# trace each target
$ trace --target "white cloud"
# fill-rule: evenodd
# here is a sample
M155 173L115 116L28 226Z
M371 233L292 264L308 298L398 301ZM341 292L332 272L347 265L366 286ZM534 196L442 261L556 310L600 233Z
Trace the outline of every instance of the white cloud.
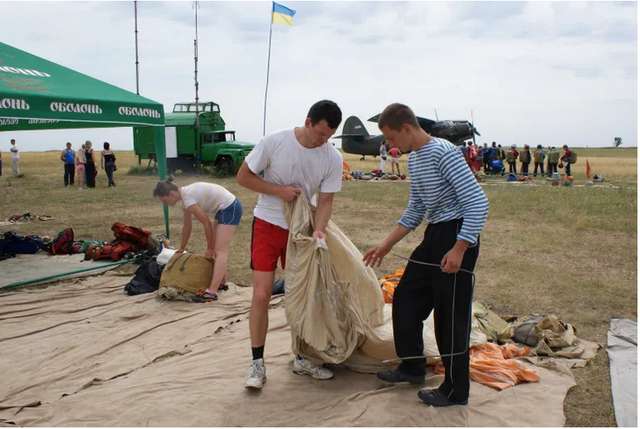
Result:
M467 119L472 108L483 140L533 145L540 141L594 146L611 144L614 136L622 136L626 145L636 145L637 84L636 5L632 3L579 2L556 3L476 2L284 2L297 11L294 27L273 26L268 131L300 125L310 104L323 97L337 100L346 116L356 114L365 120L391 102L404 101L422 116L432 117L436 107L440 118ZM132 3L0 3L0 27L7 43L130 90L135 90ZM270 2L200 2L200 98L219 102L227 125L237 130L240 139L257 142L261 134ZM193 99L193 10L190 2L139 3L139 15L142 95L162 102L169 111L174 102ZM112 141L116 147L131 147L131 130L96 130L18 133L23 145L56 149L68 136L78 142L87 138ZM1 145L10 136L0 136Z

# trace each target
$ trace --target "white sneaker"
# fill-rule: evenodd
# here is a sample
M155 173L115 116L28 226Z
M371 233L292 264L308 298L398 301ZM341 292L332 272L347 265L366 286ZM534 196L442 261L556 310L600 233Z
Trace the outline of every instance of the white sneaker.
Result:
M299 375L310 375L312 378L320 380L327 380L333 378L334 376L333 372L328 369L321 366L318 366L309 360L303 358L299 358L295 357L293 364L293 372Z
M266 370L263 359L257 359L252 361L245 384L245 387L248 388L261 389L266 381Z

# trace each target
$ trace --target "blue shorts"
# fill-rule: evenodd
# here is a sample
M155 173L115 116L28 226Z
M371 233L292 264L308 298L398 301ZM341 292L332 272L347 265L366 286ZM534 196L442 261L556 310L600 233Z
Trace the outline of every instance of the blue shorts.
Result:
M223 225L238 225L241 219L243 211L242 207L238 199L236 198L233 203L226 208L218 211L216 214L215 218L218 224Z

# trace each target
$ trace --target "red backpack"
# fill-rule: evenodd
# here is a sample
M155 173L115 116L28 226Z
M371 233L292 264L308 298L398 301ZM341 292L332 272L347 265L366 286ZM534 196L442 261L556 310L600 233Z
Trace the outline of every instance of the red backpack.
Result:
M72 228L66 228L58 234L58 235L51 244L49 251L50 255L56 255L73 254L74 233Z
M149 243L149 238L151 234L149 231L139 228L131 226L119 222L115 222L111 228L114 233L116 240L121 241L125 241L133 244L137 247L144 249L148 247Z

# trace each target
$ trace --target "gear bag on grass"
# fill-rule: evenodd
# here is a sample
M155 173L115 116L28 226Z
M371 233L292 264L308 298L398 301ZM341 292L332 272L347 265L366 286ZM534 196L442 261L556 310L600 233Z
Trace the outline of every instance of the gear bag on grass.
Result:
M211 281L214 263L213 259L206 258L206 257L189 253L176 253L169 261L163 270L159 286L178 290L188 292L192 294L198 294L208 287Z
M116 239L120 241L126 241L131 243L142 249L146 249L149 244L149 238L151 234L149 231L136 227L128 225L118 222L117 222L112 225L112 230Z
M53 255L73 254L74 232L72 228L66 228L58 234L51 244L49 253Z

